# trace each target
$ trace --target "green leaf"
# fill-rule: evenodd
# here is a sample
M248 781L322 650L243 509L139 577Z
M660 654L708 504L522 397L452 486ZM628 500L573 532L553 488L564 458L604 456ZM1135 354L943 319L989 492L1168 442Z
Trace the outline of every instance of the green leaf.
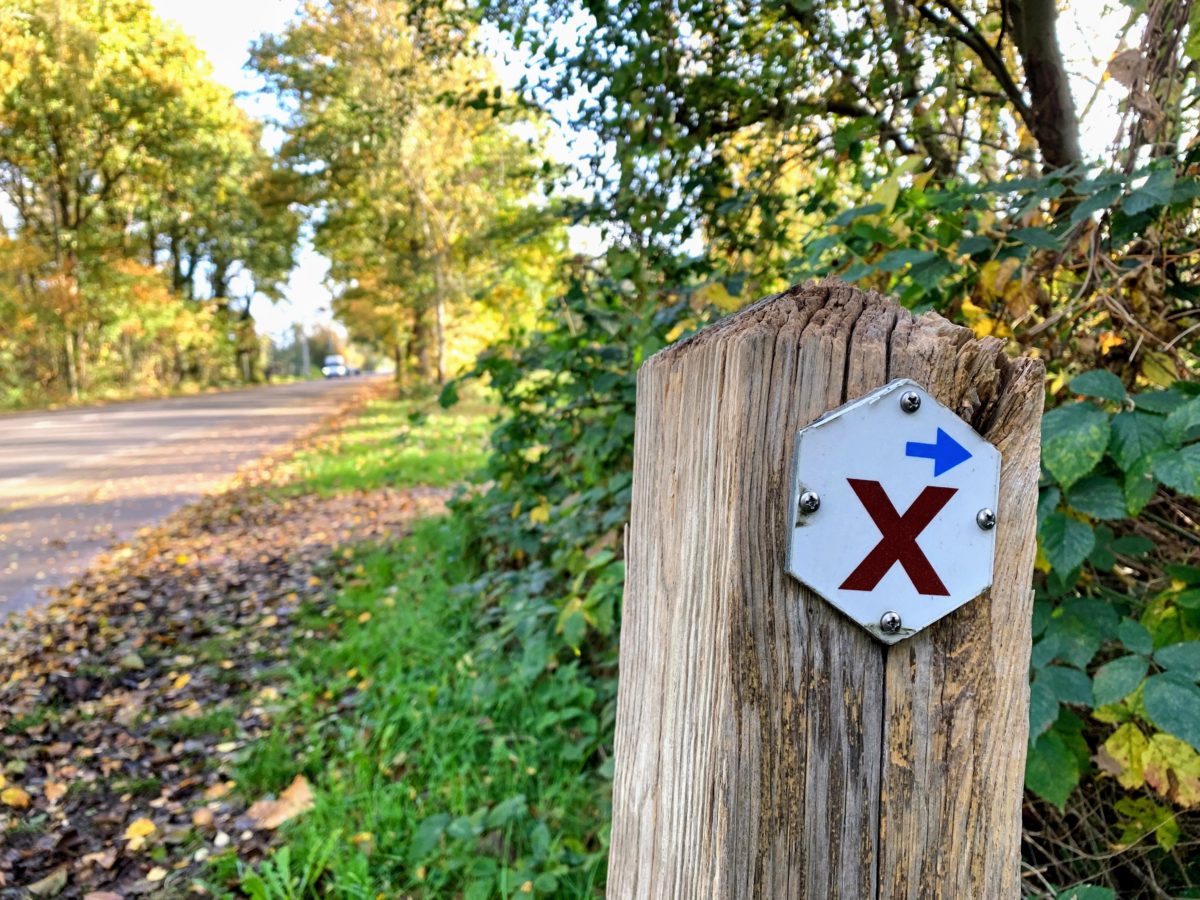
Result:
M1013 229L1008 235L1014 239L1020 242L1036 248L1049 250L1058 248L1062 239L1053 235L1045 229L1040 228L1022 227Z
M1109 888L1084 884L1080 884L1064 890L1057 894L1055 900L1115 900L1116 896L1114 891Z
M1142 186L1132 191L1122 204L1123 211L1130 216L1135 216L1154 208L1164 206L1170 203L1176 175L1173 167L1169 163L1155 168Z
M451 820L449 815L440 813L429 817L421 822L413 836L410 848L413 858L419 859L428 855L438 844Z
M1091 707L1093 697L1092 682L1085 673L1072 667L1051 665L1038 671L1037 682L1046 684L1053 693L1058 702Z
M1045 519L1056 510L1062 498L1062 492L1056 487L1052 486L1042 487L1039 496L1037 508L1037 519L1038 527L1040 528Z
M1053 568L1061 574L1066 575L1079 566L1093 550L1095 545L1095 534L1090 525L1056 511L1047 517L1038 535L1044 553Z
M1165 438L1173 445L1179 444L1187 435L1190 430L1200 425L1200 397L1197 397L1178 407L1168 415L1165 424Z
M1143 693L1143 700L1147 716L1159 728L1200 750L1200 689L1176 675L1168 673L1154 676L1147 680Z
M1142 556L1152 551L1156 547L1153 541L1140 535L1126 535L1116 539L1111 543L1110 547L1113 552L1128 556Z
M1112 420L1109 452L1123 471L1128 471L1140 460L1167 447L1163 418L1158 416L1136 411L1118 413Z
M1154 655L1154 660L1166 669L1175 672L1193 680L1200 679L1200 641L1185 641L1160 648Z
M1098 476L1090 476L1079 481L1068 493L1067 502L1074 509L1094 519L1109 520L1125 518L1127 514L1125 496L1121 486L1114 479Z
M1034 739L1052 727L1059 715L1059 701L1053 688L1039 678L1031 687L1029 712L1030 720L1030 740Z
M1148 662L1144 657L1137 655L1130 655L1110 661L1098 669L1093 679L1094 702L1097 707L1104 706L1123 700L1140 685L1148 670Z
M1070 222L1074 225L1098 211L1108 209L1118 200L1122 193L1122 188L1118 185L1114 185L1094 193L1079 203L1072 212Z
M1125 490L1127 507L1130 515L1138 515L1154 496L1157 488L1158 482L1153 473L1154 463L1154 457L1145 457L1128 470L1125 480Z
M488 814L485 825L486 829L502 828L525 813L528 805L524 794L518 794L506 799L494 807Z
M1200 584L1200 566L1196 566L1177 564L1168 564L1164 566L1164 571L1174 579L1184 582L1186 584Z
M1090 370L1074 377L1069 384L1069 390L1076 394L1108 400L1118 403L1123 403L1127 397L1126 391L1120 379L1110 371L1104 370Z
M859 207L844 211L834 218L830 224L836 226L845 226L850 224L859 218L876 214L883 211L885 208L884 204L878 203L874 203Z
M1178 607L1189 610L1200 609L1200 588L1192 588L1183 591L1175 598L1175 602Z
M1200 497L1200 444L1192 444L1179 451L1168 451L1161 453L1154 458L1153 472L1162 483L1176 491L1191 497Z
M1095 620L1079 614L1061 610L1057 615L1053 616L1046 630L1046 637L1041 643L1050 643L1054 656L1081 670L1085 669L1103 642L1104 637L1099 623Z
M912 249L899 249L888 252L876 263L877 269L887 272L893 272L907 265L916 265L936 258L937 254L931 251Z
M1061 406L1047 413L1042 419L1042 461L1047 470L1064 488L1068 488L1075 482L1092 471L1103 456L1108 445L1110 434L1109 416L1090 402L1079 402Z
M994 240L985 236L977 235L965 237L958 242L957 249L958 253L965 255L974 255L991 249L995 244Z
M1148 629L1138 621L1130 619L1123 619L1118 628L1118 636L1122 644L1129 650L1133 652L1148 655L1153 651L1153 639Z
M1028 789L1061 810L1067 799L1078 783L1082 773L1077 758L1058 731L1051 731L1042 735L1031 745L1026 763L1025 784Z
M1145 392L1137 395L1133 398L1137 408L1153 413L1168 414L1186 402L1188 398L1176 388L1172 387L1168 389Z

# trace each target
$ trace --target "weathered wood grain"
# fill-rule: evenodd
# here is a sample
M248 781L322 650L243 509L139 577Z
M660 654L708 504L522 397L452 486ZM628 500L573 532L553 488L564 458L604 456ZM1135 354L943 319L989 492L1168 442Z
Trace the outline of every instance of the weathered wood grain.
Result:
M935 316L914 317L885 298L832 282L799 287L761 302L650 359L639 373L632 517L627 537L627 583L622 629L609 897L618 898L736 898L1017 897L1020 796L1025 749L1031 566L1041 390L1039 363L1003 357L999 341L981 340ZM785 573L789 472L795 433L820 415L897 377L914 377L1000 448L1003 460L997 569L993 591L889 651Z

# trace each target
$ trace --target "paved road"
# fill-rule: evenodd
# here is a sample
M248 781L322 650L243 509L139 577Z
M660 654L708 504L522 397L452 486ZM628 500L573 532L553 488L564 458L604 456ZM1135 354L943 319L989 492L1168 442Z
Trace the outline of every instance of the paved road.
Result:
M118 404L106 407L0 416L0 614L36 604L47 586L64 584L108 544L124 539L218 484L241 467L334 411L365 385L362 378L302 383L172 399Z

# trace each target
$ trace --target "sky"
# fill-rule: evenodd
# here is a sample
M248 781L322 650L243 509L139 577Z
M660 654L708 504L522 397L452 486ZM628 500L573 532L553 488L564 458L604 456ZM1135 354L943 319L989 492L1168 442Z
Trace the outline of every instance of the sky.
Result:
M160 17L178 25L209 57L217 80L233 90L247 109L260 116L275 111L269 99L257 93L262 82L244 68L250 44L262 34L281 30L294 13L297 3L292 0L183 0L153 0ZM260 331L279 339L289 332L297 321L306 327L333 321L330 308L331 294L324 284L329 263L305 240L297 256L297 264L284 291L284 299L274 302L260 296L252 302L252 311Z
M263 33L280 31L298 7L294 0L152 0L160 17L177 24L211 59L215 78L233 90L247 109L259 115L270 114L275 108L271 100L258 93L259 81L244 68L250 44ZM1061 15L1059 29L1063 52L1074 78L1073 91L1078 109L1085 112L1080 136L1085 156L1101 156L1117 131L1116 107L1119 99L1114 82L1102 83L1101 74L1115 49L1113 39L1125 14L1118 4L1092 0L1072 0ZM297 263L284 292L284 299L274 303L259 296L251 307L261 330L277 338L291 331L294 322L308 327L332 321L330 292L324 283L329 263L305 241L298 254ZM494 53L499 78L509 87L514 86L523 71L523 60L512 50ZM601 244L596 231L576 228L571 234L572 249L595 252ZM552 136L549 151L559 159L569 158L571 135L559 128ZM495 47L503 42L497 34L488 43ZM1096 84L1102 87L1093 101Z

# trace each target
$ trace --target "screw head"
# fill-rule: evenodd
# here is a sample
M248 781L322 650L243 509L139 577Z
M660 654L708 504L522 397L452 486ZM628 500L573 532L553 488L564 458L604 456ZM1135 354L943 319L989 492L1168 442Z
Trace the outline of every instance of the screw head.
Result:
M996 513L991 508L983 508L977 513L976 520L978 527L983 530L990 530L995 527L997 520Z
M883 632L887 634L896 634L901 630L902 622L900 615L893 611L888 611L881 616L880 623L880 627Z
M921 397L916 391L908 391L903 393L900 399L900 404L903 411L907 413L914 413L921 407Z
M819 495L815 492L811 491L805 491L800 495L799 505L802 512L807 513L814 513L819 509L821 502Z

